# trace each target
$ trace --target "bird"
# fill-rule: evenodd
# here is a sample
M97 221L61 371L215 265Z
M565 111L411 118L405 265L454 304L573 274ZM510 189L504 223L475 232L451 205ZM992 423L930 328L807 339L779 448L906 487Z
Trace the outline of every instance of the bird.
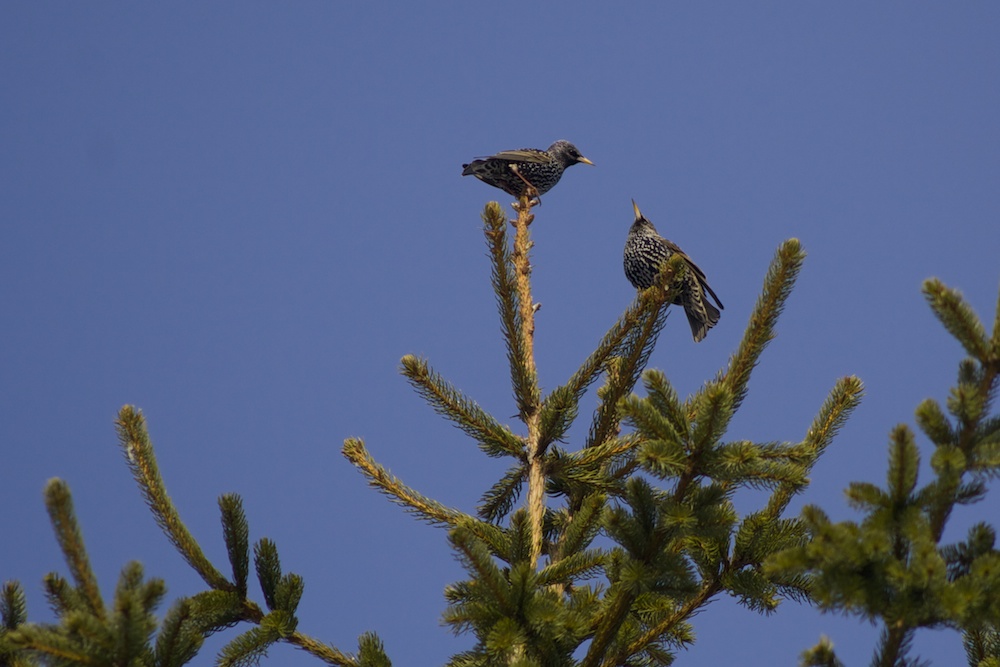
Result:
M695 343L703 340L710 329L718 323L723 305L708 283L705 274L677 245L659 235L652 223L644 217L633 199L635 219L629 231L624 250L624 267L625 275L634 287L641 290L653 285L664 263L675 255L679 255L687 266L681 292L672 303L683 306ZM718 309L709 302L705 292L717 303Z
M555 141L547 150L529 148L504 151L488 157L476 159L467 164L463 164L463 176L472 175L489 185L496 187L517 198L524 196L539 197L557 184L566 168L577 163L593 165L592 161L582 155L572 143L564 140Z

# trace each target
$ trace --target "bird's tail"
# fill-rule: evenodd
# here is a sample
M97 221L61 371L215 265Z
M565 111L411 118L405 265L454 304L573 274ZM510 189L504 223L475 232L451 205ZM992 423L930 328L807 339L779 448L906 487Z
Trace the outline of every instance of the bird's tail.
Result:
M718 323L721 314L719 310L708 301L704 294L700 292L683 304L684 308L692 333L695 342L699 342L704 339L710 329Z

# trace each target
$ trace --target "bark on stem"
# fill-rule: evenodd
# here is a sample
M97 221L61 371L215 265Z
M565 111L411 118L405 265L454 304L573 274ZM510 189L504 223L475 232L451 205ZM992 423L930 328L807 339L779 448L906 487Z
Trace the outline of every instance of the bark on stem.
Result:
M513 260L516 272L516 284L518 293L520 322L524 356L522 360L531 381L531 399L521 416L527 428L528 472L528 510L531 535L531 566L535 567L542 551L543 518L545 509L544 496L545 479L543 469L543 453L539 440L540 412L540 393L538 386L533 344L535 307L532 299L530 278L531 268L529 256L533 243L530 238L529 227L534 217L531 211L532 204L528 195L520 198L517 218L514 222L516 232L514 244Z

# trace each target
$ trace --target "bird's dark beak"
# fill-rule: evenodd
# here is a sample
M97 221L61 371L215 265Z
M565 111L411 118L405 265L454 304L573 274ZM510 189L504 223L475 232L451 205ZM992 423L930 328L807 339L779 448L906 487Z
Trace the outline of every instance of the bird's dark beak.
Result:
M577 158L577 162L582 163L593 166L594 164L592 161L585 157L581 156Z
M632 200L633 208L634 210L635 220L639 220L643 218L643 217L637 205L634 200Z

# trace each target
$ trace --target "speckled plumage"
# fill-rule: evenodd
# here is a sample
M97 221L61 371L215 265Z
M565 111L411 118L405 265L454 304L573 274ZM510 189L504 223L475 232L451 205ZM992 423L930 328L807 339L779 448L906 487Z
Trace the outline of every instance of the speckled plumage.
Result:
M504 151L489 157L477 159L468 164L463 164L463 176L470 175L515 197L519 198L525 194L529 183L536 191L532 196L539 196L547 192L557 184L566 168L576 163L593 164L590 160L581 155L578 149L568 141L560 140L553 143L547 150L527 149Z
M633 200L635 219L629 231L624 250L624 268L626 276L636 289L645 289L653 285L663 264L676 254L680 255L688 266L681 292L673 303L684 308L695 342L703 340L709 330L719 321L722 304L707 282L705 275L695 263L675 244L659 235L653 225L641 213ZM718 310L707 300L706 291L718 306Z

